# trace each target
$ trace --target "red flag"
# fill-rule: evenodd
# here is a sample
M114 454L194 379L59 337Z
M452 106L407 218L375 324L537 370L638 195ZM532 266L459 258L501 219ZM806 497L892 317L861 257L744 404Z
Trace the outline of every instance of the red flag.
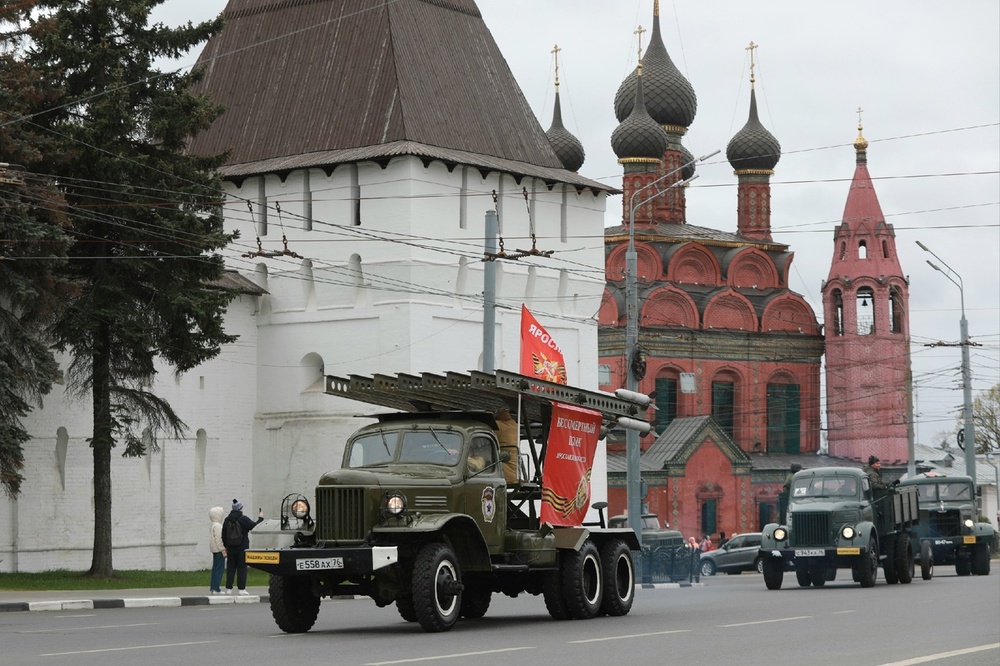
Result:
M521 332L520 374L538 378L552 383L568 384L564 358L560 348L524 305L522 305Z
M545 456L540 517L541 522L557 526L580 526L587 513L590 505L590 478L599 436L602 417L600 412L561 403L554 403Z

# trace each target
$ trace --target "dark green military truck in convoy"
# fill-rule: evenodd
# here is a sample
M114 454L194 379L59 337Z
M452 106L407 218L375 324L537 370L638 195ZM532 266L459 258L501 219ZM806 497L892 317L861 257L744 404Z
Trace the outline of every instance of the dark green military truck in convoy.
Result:
M294 533L294 544L285 548L248 550L246 563L271 574L269 588L271 612L279 628L288 633L307 632L317 619L321 598L349 594L368 596L380 607L394 604L405 621L417 621L426 632L449 631L460 617L482 618L494 593L542 595L549 614L556 619L585 619L604 614L618 616L629 613L634 597L635 576L631 552L640 547L634 531L587 524L568 525L541 521L539 512L553 506L565 513L586 512L589 502L589 470L561 493L548 483L546 468L559 469L545 451L553 450L557 428L569 426L568 446L581 446L582 425L552 418L568 409L589 410L591 422L649 430L641 416L647 407L634 399L550 383L500 370L495 373L460 373L337 378L326 377L326 393L402 411L377 416L378 422L364 426L347 440L341 469L322 474L310 498L305 493L288 495L281 505L281 529ZM501 429L494 416L519 415L514 431L501 451ZM594 447L599 433L590 427Z
M954 564L958 576L977 575L988 575L990 571L990 544L994 537L994 528L989 523L977 522L976 502L971 477L921 474L912 479L903 480L899 486L914 487L918 494L920 521L917 530L921 544L919 559L922 568L936 564Z
M896 486L886 490L872 489L868 476L860 469L844 467L824 467L799 471L792 478L786 524L769 524L763 530L761 547L762 571L767 589L780 589L785 571L794 571L799 586L821 586L835 578L837 569L851 568L853 580L863 587L871 587L875 584L878 566L882 566L887 583L909 583L913 579L916 553L919 546L916 529L919 519L916 488ZM930 578L930 572L924 572L924 578Z

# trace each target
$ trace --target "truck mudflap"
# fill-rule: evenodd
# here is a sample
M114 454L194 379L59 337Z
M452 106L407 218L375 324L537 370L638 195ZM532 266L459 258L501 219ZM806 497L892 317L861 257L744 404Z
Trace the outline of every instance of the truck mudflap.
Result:
M394 546L357 546L359 547L327 548L252 549L246 551L246 563L250 566L273 575L288 576L298 576L326 572L347 576L369 574L377 570L396 564L398 560L398 549Z

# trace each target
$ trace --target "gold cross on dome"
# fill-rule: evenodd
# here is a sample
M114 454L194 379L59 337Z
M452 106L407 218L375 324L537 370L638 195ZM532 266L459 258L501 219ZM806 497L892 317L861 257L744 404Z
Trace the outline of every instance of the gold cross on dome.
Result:
M750 72L751 74L750 81L752 85L755 83L755 76L754 69L755 67L754 52L760 46L751 41L746 49L750 52Z
M555 62L555 85L557 89L559 85L559 71L558 54L561 50L559 46L556 44L551 52L554 56Z
M859 106L856 112L858 115L858 127L859 133L862 129L862 117L863 109Z
M640 24L634 32L638 37L638 56L641 61L643 51L642 44L642 37L646 30Z

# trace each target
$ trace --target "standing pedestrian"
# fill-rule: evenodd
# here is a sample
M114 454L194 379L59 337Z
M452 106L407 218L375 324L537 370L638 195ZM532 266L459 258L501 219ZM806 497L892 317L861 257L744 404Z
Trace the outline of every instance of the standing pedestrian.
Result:
M213 562L210 581L210 594L215 595L221 595L221 579L225 570L226 558L226 550L222 538L222 525L225 513L223 507L218 506L209 509L210 527L210 550L213 556Z
M700 562L701 550L696 538L692 536L688 541L690 564L689 582L700 582L700 575L701 567Z
M245 559L246 551L249 547L249 532L264 520L262 509L259 513L258 519L254 521L242 513L243 503L234 498L231 512L224 522L223 529L223 534L227 533L227 523L232 522L239 526L242 530L242 538L237 546L234 541L226 544L228 552L227 563L226 594L233 594L232 586L235 576L239 595L249 595L246 591L247 567Z

